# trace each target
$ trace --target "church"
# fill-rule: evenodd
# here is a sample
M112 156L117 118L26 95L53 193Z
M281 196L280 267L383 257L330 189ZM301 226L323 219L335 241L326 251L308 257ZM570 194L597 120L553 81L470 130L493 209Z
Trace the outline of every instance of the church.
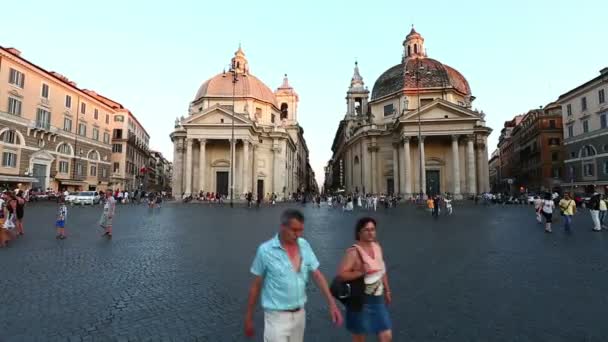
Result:
M466 78L455 69L427 56L424 37L413 28L403 41L403 52L401 63L391 67L379 76L372 89L371 96L361 77L357 62L346 96L347 107L346 114L340 122L332 144L332 157L325 169L327 190L343 190L349 193L399 194L406 199L419 194L429 195L450 193L453 197L459 199L465 196L489 191L489 180L487 139L492 130L486 126L485 114L472 109L473 96Z
M314 175L309 164L309 154L304 137L304 131L297 121L298 94L290 85L286 74L280 87L274 92L250 72L248 61L240 46L231 61L229 70L221 72L204 82L198 90L194 99L190 104L188 116L176 119L174 129L170 136L174 146L173 194L177 197L201 192L218 193L230 198L230 189L234 191L234 199L243 199L249 191L259 198L266 198L273 193L281 200L294 193L311 190L310 185L314 183Z

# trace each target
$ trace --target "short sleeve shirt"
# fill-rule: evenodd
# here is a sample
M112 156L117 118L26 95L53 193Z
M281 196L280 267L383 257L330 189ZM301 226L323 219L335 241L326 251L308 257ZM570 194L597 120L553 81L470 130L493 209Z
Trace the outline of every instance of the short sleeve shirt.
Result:
M309 277L309 273L318 269L319 262L310 245L305 239L299 238L298 243L301 259L300 271L296 273L286 251L282 246L277 233L275 237L265 242L258 247L256 255L250 270L252 274L263 277L261 300L262 307L266 310L289 310L303 307L307 300L306 293L306 286Z

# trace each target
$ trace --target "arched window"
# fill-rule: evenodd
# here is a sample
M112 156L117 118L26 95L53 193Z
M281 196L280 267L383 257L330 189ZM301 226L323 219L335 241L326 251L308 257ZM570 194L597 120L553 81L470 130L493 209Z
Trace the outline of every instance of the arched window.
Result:
M407 47L407 56L411 56L411 47L409 44Z
M355 156L354 160L354 164L357 165L359 164L359 160L358 156Z
M12 130L8 130L4 132L3 132L1 136L0 135L0 140L8 144L20 144L19 136L17 135L16 131Z
M281 112L280 116L281 120L283 119L287 119L288 117L288 104L286 103L282 103L280 109Z
M99 153L95 150L91 150L88 154L88 159L93 160L99 160Z
M582 147L579 153L579 157L583 157L582 158L586 157L590 157L596 155L596 151L594 147L591 145L586 145Z
M418 51L417 44L414 44L414 53L416 53L417 55Z
M67 155L71 155L72 154L72 150L70 146L68 144L64 143L60 145L59 145L57 149L57 152L63 154Z

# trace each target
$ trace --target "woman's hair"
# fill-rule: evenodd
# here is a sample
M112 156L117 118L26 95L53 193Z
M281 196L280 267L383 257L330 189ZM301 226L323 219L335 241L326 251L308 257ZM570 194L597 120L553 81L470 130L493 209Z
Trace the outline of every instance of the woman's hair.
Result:
M376 220L370 217L363 217L358 220L355 226L355 240L359 241L359 234L362 229L369 223L372 222L376 227L377 225Z

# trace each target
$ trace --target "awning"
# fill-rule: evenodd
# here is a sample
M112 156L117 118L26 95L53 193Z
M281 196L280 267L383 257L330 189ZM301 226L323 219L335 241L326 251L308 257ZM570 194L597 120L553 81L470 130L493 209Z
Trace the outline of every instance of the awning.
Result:
M38 182L38 179L33 177L14 176L6 175L0 175L0 181L8 182L27 183L33 183Z
M55 178L55 180L59 182L63 185L72 185L77 186L86 185L89 184L84 181L82 181L67 179L59 179Z

